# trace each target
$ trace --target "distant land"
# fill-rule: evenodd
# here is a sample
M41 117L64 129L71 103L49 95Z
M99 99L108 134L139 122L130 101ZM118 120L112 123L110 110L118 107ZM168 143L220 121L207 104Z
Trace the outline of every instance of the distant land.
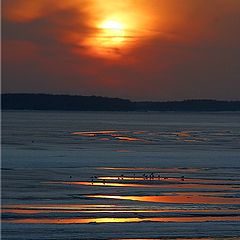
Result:
M63 95L39 94L1 94L2 104L2 110L54 110L77 111L240 111L240 101L229 101L207 100L194 100L172 101L150 102L152 101L136 102L124 99L95 96L85 96Z

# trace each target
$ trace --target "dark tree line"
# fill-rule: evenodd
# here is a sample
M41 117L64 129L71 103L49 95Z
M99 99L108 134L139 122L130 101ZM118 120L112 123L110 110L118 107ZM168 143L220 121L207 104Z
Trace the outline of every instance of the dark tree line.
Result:
M116 98L100 97L96 96L81 96L61 95L39 94L2 94L2 110L57 110L80 111L240 111L240 101L227 101L205 100L191 100L177 101L155 102L133 102L129 100L122 99Z
M121 99L115 98L99 97L95 96L79 96L61 95L39 94L2 94L2 109L29 110L66 110L73 111L71 110L90 111L125 111L132 110L132 103L128 100Z

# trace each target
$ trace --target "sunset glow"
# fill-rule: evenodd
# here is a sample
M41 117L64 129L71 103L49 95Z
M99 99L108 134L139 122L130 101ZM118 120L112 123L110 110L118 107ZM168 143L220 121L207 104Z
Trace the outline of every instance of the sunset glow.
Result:
M188 217L181 217L149 218L96 218L79 218L57 219L48 219L44 218L38 219L33 219L29 218L27 219L7 220L3 220L3 222L12 223L21 223L42 224L83 224L94 223L98 224L103 223L122 223L141 222L145 221L152 222L197 222L218 221L239 221L240 217L233 217L229 216L225 217L219 216L209 216L207 217L194 217L196 218Z
M111 96L136 100L183 99L239 99L239 92L238 69L235 63L240 58L235 54L238 52L240 35L237 22L240 11L240 0L214 0L210 1L201 0L180 2L172 0L115 0L69 0L40 0L28 1L20 0L12 1L4 0L2 8L3 28L3 53L4 63L8 69L16 70L6 72L3 79L3 87L6 92L41 92L92 95ZM188 138L187 133L178 136L185 142L194 141L183 138ZM215 88L213 83L218 83L219 87ZM55 88L57 82L58 88Z
M114 45L112 46L116 45L116 46L121 44L124 40L124 28L122 24L116 21L108 20L109 21L104 21L99 27L102 31L100 34L99 38L101 39L103 45L109 46Z
M239 202L238 199L230 199L223 197L216 197L195 195L193 193L192 195L188 193L189 194L183 194L168 196L122 196L102 195L91 195L87 197L89 197L106 199L127 200L145 202L166 203L178 203L187 204L191 203L200 204L236 204Z

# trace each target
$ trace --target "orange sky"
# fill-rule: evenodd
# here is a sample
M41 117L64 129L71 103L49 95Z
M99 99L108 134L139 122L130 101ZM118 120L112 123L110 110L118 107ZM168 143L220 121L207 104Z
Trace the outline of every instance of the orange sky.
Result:
M197 98L239 99L240 78L240 0L134 0L31 0L2 0L2 46L3 68L2 86L4 92L19 92L58 93L113 96L140 100L153 100Z

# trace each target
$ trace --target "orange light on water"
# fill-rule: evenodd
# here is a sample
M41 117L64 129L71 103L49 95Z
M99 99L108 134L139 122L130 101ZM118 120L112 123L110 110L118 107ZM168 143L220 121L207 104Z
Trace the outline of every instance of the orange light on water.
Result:
M99 224L104 223L121 223L142 222L196 222L217 221L239 221L240 217L238 216L231 217L227 216L208 216L206 217L173 217L151 218L71 218L59 219L61 218L55 219L42 218L34 219L29 218L27 219L22 219L6 220L2 220L2 222L15 223L21 223L42 224L82 224L95 223Z
M47 184L59 184L78 185L93 186L98 187L96 186L103 187L127 187L148 188L157 188L172 189L170 188L177 189L213 189L218 190L216 189L226 190L230 190L235 189L234 186L209 184L205 184L183 183L179 184L175 183L176 184L160 182L161 183L152 183L150 180L143 183L135 183L115 182L108 182L103 178L103 182L95 181L62 181L46 182L43 183ZM124 181L124 176L123 179Z
M105 135L111 135L118 132L119 131L113 130L105 130L103 131L93 131L86 132L84 131L80 132L76 132L70 133L73 135L86 136L90 136Z
M70 185L78 185L93 186L97 186L114 187L149 187L149 185L140 184L122 183L106 182L86 182L80 181L78 182L49 182L52 183L69 184Z
M62 213L187 213L185 212L194 213L239 213L240 211L240 210L236 209L230 209L232 210L226 209L151 209L131 208L133 209L123 206L124 207L108 208L93 208L78 210L80 209L58 209L52 208L54 209L45 210L45 208L43 205L43 209L36 210L32 210L33 206L29 206L29 210L27 207L23 209L19 208L20 209L9 208L3 209L2 208L1 213L7 213L24 214L28 214L51 213L57 213L55 212Z
M208 196L192 195L188 194L182 194L166 196L121 196L101 195L88 195L88 197L98 198L109 199L124 200L128 200L144 202L166 203L180 203L201 204L238 204L240 199L236 198L229 198L214 196Z
M144 141L141 139L132 137L124 136L116 136L116 139L123 141L131 142L136 141Z

